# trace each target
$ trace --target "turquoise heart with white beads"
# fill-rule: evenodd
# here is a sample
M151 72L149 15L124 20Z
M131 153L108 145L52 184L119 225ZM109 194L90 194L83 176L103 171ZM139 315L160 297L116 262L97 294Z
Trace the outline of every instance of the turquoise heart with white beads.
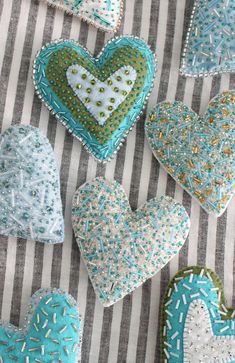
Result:
M24 363L49 363L53 362L74 363L80 362L81 344L81 320L78 312L78 308L74 299L69 295L57 289L41 289L35 293L31 299L25 321L27 322L23 327L18 328L8 323L0 322L0 362L5 363L17 362Z
M178 273L169 284L162 302L160 325L161 335L161 352L160 361L171 363L222 363L226 362L231 363L235 363L235 310L226 306L223 288L218 276L213 271L204 267L195 266L188 267Z

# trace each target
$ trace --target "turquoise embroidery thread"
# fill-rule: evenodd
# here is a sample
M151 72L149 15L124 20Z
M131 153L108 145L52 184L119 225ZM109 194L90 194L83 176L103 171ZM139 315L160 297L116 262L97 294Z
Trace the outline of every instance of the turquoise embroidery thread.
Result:
M35 293L31 299L28 309L27 324L23 329L19 329L12 325L1 322L0 327L0 361L8 363L17 361L27 363L33 362L42 363L51 363L54 359L66 363L76 363L80 361L81 345L81 319L78 312L78 308L74 299L69 295L57 289L41 289Z
M35 59L33 72L35 89L40 98L44 101L49 110L53 112L58 120L62 122L74 136L78 138L85 146L87 150L93 154L96 159L103 162L108 161L119 148L122 142L140 115L152 89L156 68L154 56L150 49L145 42L137 38L130 36L114 38L107 44L98 58L93 58L91 54L77 43L73 41L66 41L60 40L43 47ZM102 68L117 49L125 46L129 46L140 51L145 58L148 65L148 72L145 79L143 90L137 98L134 105L122 122L120 126L113 134L112 138L103 145L99 143L95 136L90 132L80 123L74 119L71 113L52 90L45 73L49 59L52 53L60 49L67 47L72 49L94 64L98 69Z

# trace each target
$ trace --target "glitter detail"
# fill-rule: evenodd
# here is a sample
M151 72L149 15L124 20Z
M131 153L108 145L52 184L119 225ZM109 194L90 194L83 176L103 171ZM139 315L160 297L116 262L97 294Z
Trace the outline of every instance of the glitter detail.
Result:
M123 0L41 0L46 1L49 5L54 6L62 10L63 10L69 14L77 16L83 20L86 21L101 30L109 32L116 32L120 26L123 13Z
M194 6L191 21L186 39L185 49L184 49L181 69L181 73L187 76L194 76L192 77L212 75L224 72L235 72L235 0L196 0Z
M0 360L3 363L16 362L36 362L40 363L51 362L76 363L80 362L81 348L81 319L78 311L78 307L74 299L69 295L58 289L41 289L34 294L28 307L28 312L25 319L26 323L23 327L18 328L8 323L0 322Z
M0 138L0 234L4 235L24 238L46 243L62 243L64 239L64 225L60 193L60 186L59 175L51 146L47 138L39 130L30 125L12 126L4 132Z
M187 106L180 102L162 102L151 112L146 124L146 134L151 147L155 156L171 176L198 201L205 210L209 213L213 213L219 216L224 212L234 192L235 180L235 140L234 136L235 128L235 95L234 91L228 91L218 95L210 101L208 108L203 118L199 116ZM156 118L152 118L153 114Z
M110 117L111 113L117 109L120 104L125 100L127 96L131 91L133 87L137 75L135 69L129 66L124 66L118 70L106 80L104 82L97 79L88 71L81 66L77 65L73 65L68 68L67 73L66 73L69 85L70 85L78 98L85 104L86 104L85 100L87 95L86 92L87 88L91 83L91 81L95 82L92 88L93 89L89 88L91 91L89 106L86 106L98 122L100 125L104 125L105 121ZM122 87L118 96L114 90L115 85L119 85L120 81L116 79L121 76L123 78ZM113 98L115 99L115 103L112 104L112 110L109 110L110 105L109 100ZM128 86L126 81L132 77L132 84ZM81 74L86 74L85 82L82 78ZM126 75L125 72L128 68L130 74ZM125 91L126 93L124 96L121 91ZM104 116L100 117L101 111ZM74 76L74 71L75 69L77 72ZM79 89L77 88L77 84L79 84ZM110 81L112 85L109 85Z
M67 127L69 131L83 143L86 148L98 161L105 162L109 160L120 148L125 138L140 116L152 89L156 68L156 64L154 56L147 44L138 38L131 36L124 36L110 40L97 58L93 58L87 50L74 41L68 40L67 41L61 40L48 44L42 48L35 59L33 73L36 92L52 113ZM136 72L137 76L134 84L131 90L125 99L111 115L102 127L74 93L67 80L66 73L68 69L72 64L79 64L96 77L103 82L117 71L124 66L131 66ZM119 89L121 90L121 83L119 80ZM88 99L91 100L90 93ZM92 89L92 83L89 88ZM118 97L119 92L115 94Z
M93 286L100 300L104 306L110 306L141 285L149 278L153 276L170 261L173 256L177 254L184 243L189 231L189 219L184 207L167 196L159 199L152 199L136 211L132 212L126 195L121 185L114 181L108 181L103 178L97 178L78 189L73 198L72 217L73 229Z
M178 273L170 283L162 303L161 320L161 361L168 363L212 363L235 362L235 350L234 309L226 308L222 285L217 275L212 271L206 268L196 266L186 268Z

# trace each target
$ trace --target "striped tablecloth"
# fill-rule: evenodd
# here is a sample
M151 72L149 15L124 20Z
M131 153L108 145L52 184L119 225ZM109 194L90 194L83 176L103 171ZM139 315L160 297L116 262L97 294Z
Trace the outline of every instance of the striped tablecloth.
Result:
M49 246L20 239L1 237L0 250L0 308L2 318L17 325L23 321L27 300L34 291L41 287L56 286L70 292L79 302L80 310L84 320L84 328L82 354L82 363L159 362L159 342L158 327L160 299L171 276L184 266L195 264L206 265L214 269L220 276L224 283L226 296L229 304L235 303L234 245L235 223L235 202L234 198L224 215L218 219L207 215L191 197L185 192L166 174L152 155L144 136L144 127L145 113L141 118L114 160L105 166L99 165L88 155L79 142L67 133L62 125L52 117L34 94L31 77L32 62L37 51L45 43L57 38L72 38L87 46L90 51L95 53L99 52L110 35L106 35L78 20L35 0L0 0L0 118L2 131L12 124L29 123L40 128L46 134L54 148L56 158L60 168L61 178L62 199L64 208L66 237L63 245ZM169 195L182 202L191 217L192 225L188 240L178 256L173 259L164 269L132 294L110 308L103 309L96 297L90 283L76 243L72 231L70 219L71 199L77 187L96 176L102 175L121 182L129 195L131 206L135 208L148 199L164 194ZM156 52L158 59L158 73L148 107L150 109L155 103L166 99L183 101L197 111L203 114L210 98L222 90L235 88L235 75L228 74L205 79L187 79L179 75L180 55L193 4L193 0L126 0L125 16L120 33L137 35L145 39Z

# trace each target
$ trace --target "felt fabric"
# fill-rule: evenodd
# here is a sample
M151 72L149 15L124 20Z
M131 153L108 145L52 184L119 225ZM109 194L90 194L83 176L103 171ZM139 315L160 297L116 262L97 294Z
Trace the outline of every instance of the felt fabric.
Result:
M35 0L2 0L0 4L1 29L0 44L1 83L0 112L1 130L5 130L12 124L24 122L40 128L52 144L60 172L62 201L65 212L66 238L63 245L46 246L21 239L1 237L0 250L0 305L3 319L11 322L18 326L24 315L24 309L31 294L42 286L56 286L68 291L79 301L80 311L84 318L82 361L103 363L124 362L130 363L159 362L159 304L170 280L180 268L192 265L206 265L216 271L224 283L225 293L229 306L235 305L234 294L234 246L235 200L231 200L224 214L219 218L207 214L193 198L175 183L173 179L162 169L152 153L144 134L145 112L129 135L126 142L111 162L105 165L97 164L91 156L82 148L80 143L69 135L61 124L54 119L34 94L31 78L32 70L31 65L37 51L44 44L58 37L76 39L96 56L107 41L105 35L78 19ZM81 259L79 248L73 235L71 221L71 202L76 189L87 181L91 181L96 176L105 176L109 179L114 179L123 185L133 210L152 198L167 195L184 204L192 222L189 237L176 258L172 259L159 274L149 280L132 294L110 308L103 309L89 281L87 271ZM158 102L178 99L202 116L206 110L210 99L228 88L235 89L235 80L233 75L225 74L213 78L187 79L179 74L179 66L183 44L192 11L193 1L151 0L127 0L125 4L125 13L122 30L126 34L134 34L144 39L158 55L159 62L156 83L148 103L147 114Z
M81 350L81 319L78 310L77 304L73 298L59 289L39 289L31 298L27 310L27 315L25 318L26 324L22 327L18 328L8 323L0 322L0 361L9 363L17 361L20 362L27 362L50 363L52 358L65 363L76 363L80 362Z

